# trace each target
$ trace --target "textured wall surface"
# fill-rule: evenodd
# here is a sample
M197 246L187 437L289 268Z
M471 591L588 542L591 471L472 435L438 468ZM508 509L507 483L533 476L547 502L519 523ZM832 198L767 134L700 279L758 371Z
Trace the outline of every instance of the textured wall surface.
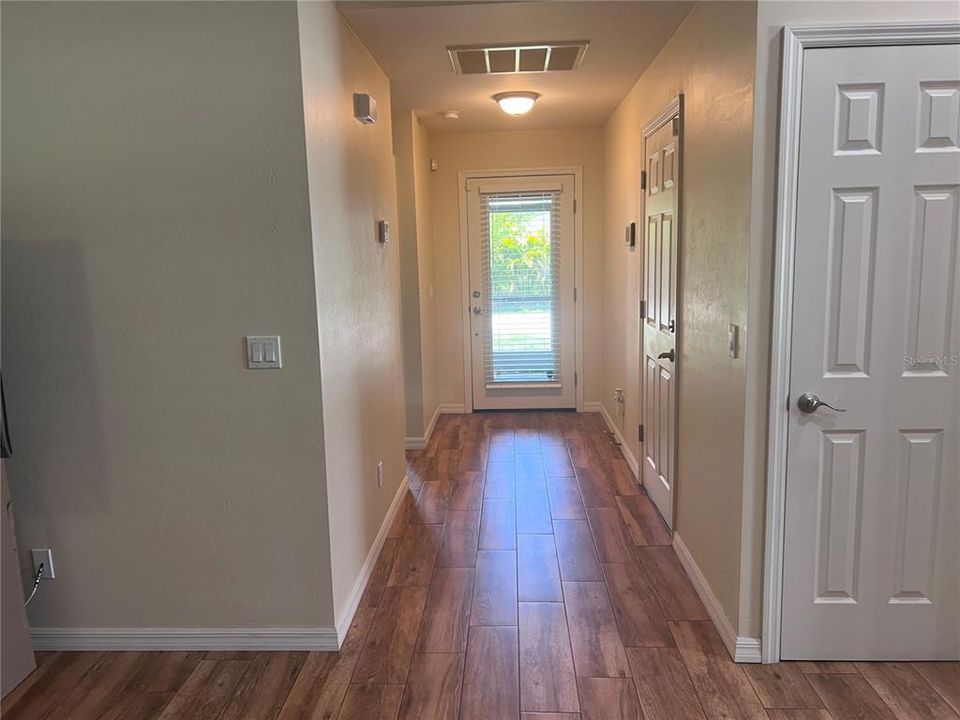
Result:
M599 402L602 369L601 352L601 275L602 269L601 232L603 177L602 130L589 129L438 134L431 136L430 155L439 161L439 170L431 175L434 256L437 300L436 309L437 352L440 403L464 403L462 312L458 170L565 167L583 166L583 287L579 296L583 304L584 402Z
M334 603L338 619L345 607L364 562L404 474L404 416L398 243L379 244L376 225L382 218L396 228L396 192L392 142L389 80L329 3L304 2L299 4L303 89L319 335L322 391ZM352 117L354 92L370 93L378 104L378 123L363 126ZM377 486L377 462L383 460L384 487Z
M422 437L437 409L437 380L434 317L435 313L432 230L430 203L429 135L413 111L395 108L393 115L393 148L397 172L398 242L400 257L406 432L408 438Z
M680 255L680 313L678 355L678 456L676 490L676 527L736 629L739 610L739 574L745 366L743 358L733 359L727 356L727 325L746 326L748 250L750 223L754 61L756 3L698 3L615 112L605 128L606 166L604 229L605 262L603 319L604 376L603 403L620 426L631 451L639 458L637 435L641 407L639 313L641 254L625 249L623 227L640 213L639 175L643 126L682 92L685 102ZM626 389L625 413L619 415L612 399L615 386Z
M273 3L4 3L2 7L2 87L3 371L15 452L8 465L22 548L51 547L58 578L44 585L29 609L33 627L240 626L329 626L333 621L317 345L296 5ZM262 333L281 334L285 367L280 371L245 370L242 336Z

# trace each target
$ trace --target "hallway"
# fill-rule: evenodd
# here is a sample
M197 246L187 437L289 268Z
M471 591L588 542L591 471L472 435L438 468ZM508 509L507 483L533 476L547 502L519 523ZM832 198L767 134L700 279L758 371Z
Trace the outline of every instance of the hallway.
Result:
M960 707L960 665L953 663L786 663L767 665L734 665L672 550L668 536L648 499L638 488L598 414L555 412L442 415L426 451L408 453L409 492L392 526L341 653L273 652L45 653L37 670L2 702L3 718L254 720L317 718L361 720L433 719L494 720L553 720L731 718L785 720L869 718L953 718Z

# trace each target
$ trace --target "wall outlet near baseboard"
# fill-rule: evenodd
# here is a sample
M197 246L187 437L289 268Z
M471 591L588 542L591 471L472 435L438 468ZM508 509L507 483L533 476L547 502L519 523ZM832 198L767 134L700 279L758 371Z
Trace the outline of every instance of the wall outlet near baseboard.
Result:
M625 397L623 389L618 387L619 388L615 388L614 395L615 401L619 404L623 404L625 401Z
M378 487L382 488L384 483L383 470L383 461L379 459L377 466L377 479Z
M52 549L32 549L31 554L33 565L34 579L41 565L43 563L43 572L42 579L55 579L55 571L52 556Z

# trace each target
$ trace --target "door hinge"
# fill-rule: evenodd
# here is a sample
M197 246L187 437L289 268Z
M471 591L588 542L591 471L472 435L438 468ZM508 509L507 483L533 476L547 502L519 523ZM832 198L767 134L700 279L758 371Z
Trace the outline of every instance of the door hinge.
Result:
M646 300L641 299L640 302L640 313L641 321L646 321Z
M577 295L577 290L575 287L573 290L573 298L574 302L577 302L578 294Z
M680 117L674 117L672 121L672 133L675 137L679 135L680 123Z
M640 180L640 184L641 190L645 190L647 186L647 172L645 171L641 171Z
M575 215L577 212L577 201L575 198L573 201L573 211Z
M576 371L574 374L574 382L575 388L578 384L578 375Z
M643 424L639 424L641 425L638 425L638 441L643 443L644 439L644 428Z

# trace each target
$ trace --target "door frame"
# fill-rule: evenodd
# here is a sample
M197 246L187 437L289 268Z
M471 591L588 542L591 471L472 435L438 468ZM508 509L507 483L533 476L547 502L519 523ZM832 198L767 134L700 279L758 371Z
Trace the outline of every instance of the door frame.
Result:
M761 659L765 664L780 661L781 641L786 474L788 448L790 371L798 188L801 96L804 52L809 49L870 46L951 44L960 42L960 23L931 21L912 23L829 24L806 26L785 26L782 35L782 57L775 237L775 253L768 425L769 430L766 480L766 508Z
M473 413L471 328L470 309L469 245L466 187L469 180L489 178L516 178L558 175L574 175L574 272L574 286L576 300L574 304L576 396L576 410L583 413L584 399L583 349L582 337L583 321L583 233L582 166L564 167L518 168L503 169L458 170L458 185L460 256L461 313L463 356L464 412Z
M681 377L680 370L680 342L682 331L683 285L682 270L683 235L684 231L683 212L684 174L684 95L682 91L666 106L644 124L641 135L640 152L640 164L642 172L647 170L647 140L674 117L679 118L679 128L676 141L677 215L675 219L676 231L677 269L676 307L677 323L674 340L676 359L674 363L674 405L673 409L674 429L673 474L671 496L671 515L669 526L671 537L675 534L679 447L679 402ZM645 346L646 318L639 310L647 294L644 252L647 232L646 213L646 188L640 188L639 220L642 225L642 232L635 249L638 255L637 265L640 279L637 310L640 323L638 358L640 397L640 421L644 425L644 411L647 388L645 381ZM645 439L639 443L638 482L647 491L643 483Z

